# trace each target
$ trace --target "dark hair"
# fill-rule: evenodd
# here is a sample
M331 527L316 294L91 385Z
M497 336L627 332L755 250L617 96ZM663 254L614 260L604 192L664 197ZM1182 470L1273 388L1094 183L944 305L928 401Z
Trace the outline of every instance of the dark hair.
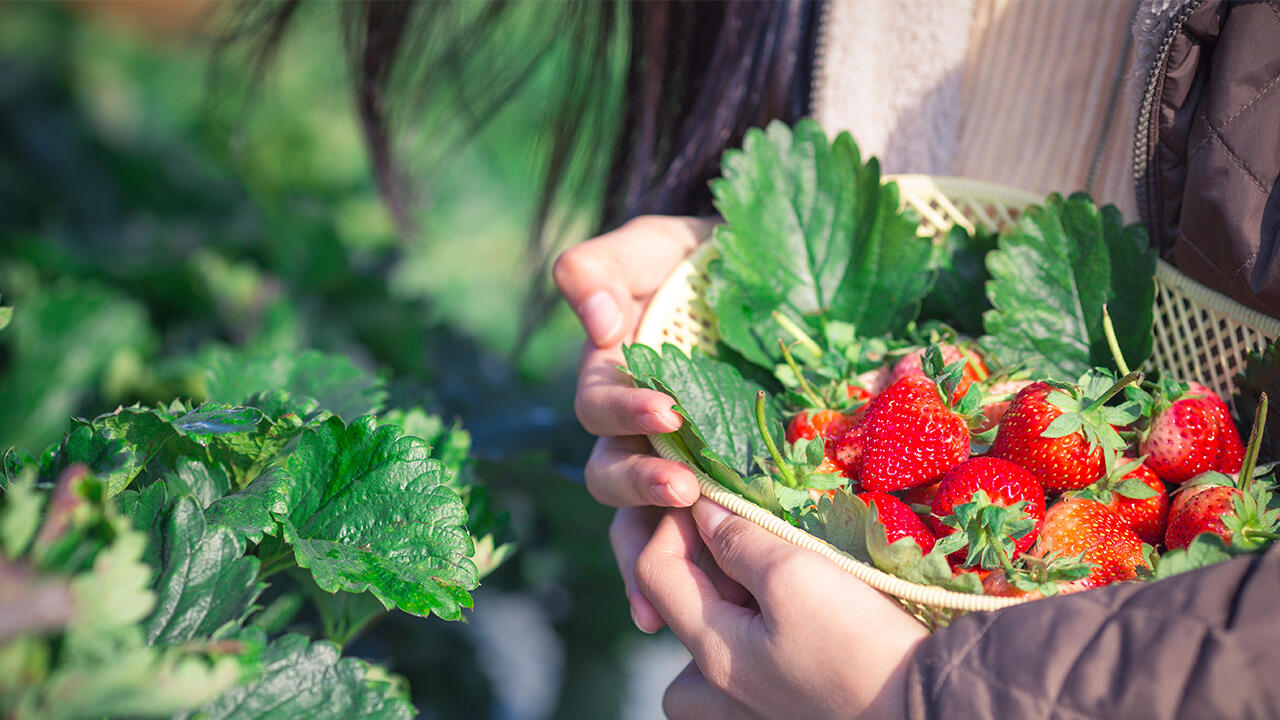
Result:
M546 128L544 179L528 245L536 275L523 321L526 331L546 314L554 298L544 280L553 254L557 209L581 206L584 196L600 196L598 228L607 229L641 213L706 214L712 210L706 181L717 174L720 153L741 141L744 131L778 118L793 122L809 111L809 87L818 26L819 0L725 0L721 2L674 0L544 3L463 3L369 0L344 4L341 14L359 117L380 189L403 231L410 226L405 195L408 179L392 149L399 121L433 97L448 93L463 116L455 119L463 134L474 132L554 54L570 69L550 103L553 127ZM243 7L222 37L224 47L247 41L256 68L266 67L290 23L296 18L301 0L284 0L276 4ZM495 29L518 25L517 41ZM537 21L520 15L534 5Z

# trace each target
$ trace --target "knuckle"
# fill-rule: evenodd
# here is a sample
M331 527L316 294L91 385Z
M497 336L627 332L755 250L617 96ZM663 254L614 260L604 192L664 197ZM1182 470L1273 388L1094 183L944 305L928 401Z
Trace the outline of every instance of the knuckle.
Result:
M703 657L699 659L698 665L708 685L722 693L728 693L734 685L733 670L732 663L726 660L724 651L705 652Z

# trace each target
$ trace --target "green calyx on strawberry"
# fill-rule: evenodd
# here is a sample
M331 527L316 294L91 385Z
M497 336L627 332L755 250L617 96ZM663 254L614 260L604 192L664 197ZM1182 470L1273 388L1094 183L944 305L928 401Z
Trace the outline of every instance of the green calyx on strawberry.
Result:
M765 420L765 394L763 390L757 393L755 408L757 427L771 458L756 458L756 464L784 486L794 489L830 490L847 486L848 480L842 476L823 452L826 444L822 435L798 438L795 442L788 442L783 451L779 450Z
M1017 552L1016 542L1036 530L1037 521L1027 513L1028 501L1019 501L1009 505L996 504L983 490L978 490L969 502L953 507L950 514L941 518L940 522L955 530L950 534L938 540L935 546L939 551L950 555L964 550L963 566L968 567L978 566L989 569L1012 570L1012 560Z
M1071 592L1094 571L1094 565L1085 560L1085 554L1073 556L1053 554L1041 557L1028 554L1021 557L1021 566L995 572L983 582L988 594L1013 596L1032 595L1040 597L1050 597L1062 592Z
M1165 544L1170 549L1186 549L1198 534L1211 533L1220 537L1232 552L1255 552L1268 546L1280 537L1280 508L1273 508L1277 501L1270 482L1255 477L1256 463L1266 419L1268 397L1263 393L1259 399L1258 411L1240 471L1236 477L1213 471L1202 474L1175 493L1165 537Z
M1115 405L1107 405L1122 389L1141 380L1141 373L1130 373L1118 380L1106 370L1090 370L1075 384L1052 381L1037 382L1028 386L1016 396L1006 412L988 454L1009 460L1027 469L1040 478L1046 491L1062 491L1083 488L1097 481L1105 472L1104 451L1120 451L1126 446L1116 427L1130 425L1139 415L1138 405L1129 399Z
M1107 451L1104 455L1106 462L1106 473L1098 481L1072 496L1096 500L1109 507L1120 516L1142 541L1151 545L1158 545L1163 540L1170 506L1170 499L1164 484L1143 462L1144 458L1121 457L1118 453Z

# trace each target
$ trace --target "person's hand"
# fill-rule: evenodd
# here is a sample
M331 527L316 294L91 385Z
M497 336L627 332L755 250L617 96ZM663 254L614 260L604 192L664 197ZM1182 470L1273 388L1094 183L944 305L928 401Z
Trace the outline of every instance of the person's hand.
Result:
M570 248L558 257L553 272L558 288L578 316L588 336L581 360L575 403L578 419L587 431L599 437L584 471L588 491L601 503L619 508L610 529L610 537L637 627L652 633L663 625L662 619L646 599L636 592L632 570L636 557L647 541L659 516L651 506L686 507L700 497L696 479L685 466L654 456L644 435L675 431L682 422L669 395L637 387L616 368L624 363L621 345L632 340L647 303L675 267L711 232L712 222L693 218L648 216L632 220L619 229Z
M817 554L792 545L705 498L690 509L665 510L635 567L638 586L693 656L696 667L687 668L667 690L663 705L670 718L706 720L743 717L743 708L763 718L899 717L904 710L906 663L927 631L895 603Z

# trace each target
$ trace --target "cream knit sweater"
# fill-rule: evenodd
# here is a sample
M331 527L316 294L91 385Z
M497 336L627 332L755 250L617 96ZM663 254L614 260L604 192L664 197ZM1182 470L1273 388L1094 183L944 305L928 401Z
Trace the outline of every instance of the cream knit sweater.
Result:
M1132 140L1143 76L1135 60L1151 39L1129 40L1150 7L1139 8L1134 0L832 0L827 6L813 87L815 115L829 131L850 130L865 154L880 156L884 172L914 172L971 177L1043 193L1086 190L1096 154L1101 160L1091 192L1100 201L1118 205L1128 220L1136 219L1132 172ZM1104 139L1108 109L1114 113Z

